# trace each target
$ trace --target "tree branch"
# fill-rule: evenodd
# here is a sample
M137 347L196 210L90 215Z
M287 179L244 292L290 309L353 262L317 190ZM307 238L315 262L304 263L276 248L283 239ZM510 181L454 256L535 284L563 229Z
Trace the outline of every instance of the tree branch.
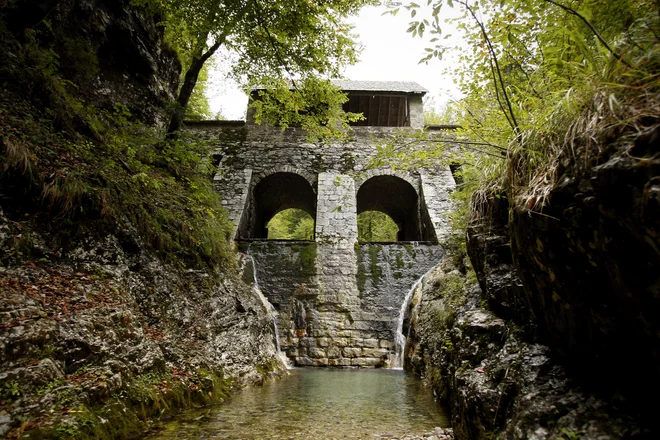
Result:
M489 50L491 63L491 69L494 70L493 75L494 77L496 94L498 93L497 84L500 84L504 98L506 102L509 114L509 116L503 107L502 109L510 124L517 136L519 135L520 131L513 109L512 105L507 92L506 91L506 85L503 78L497 57L489 37L483 24L476 15L476 14L470 5L465 1L459 2L464 5L478 25L484 38ZM498 76L495 79L495 70ZM500 104L502 106L501 101Z
M265 25L262 19L263 14L263 10L261 9L258 1L254 1L257 14L255 14L257 21L259 25L266 33L269 44L273 50L277 59L284 68L290 77L291 82L295 90L298 88L294 79L294 76L290 69L288 65L284 60L279 50L275 44L275 39L270 32L269 28Z
M620 61L628 67L632 68L632 65L626 60L618 53L609 46L609 45L600 34L588 20L582 15L573 9L569 7L562 4L558 3L553 0L543 0L562 9L570 14L575 16L579 18L582 22L586 24L592 32L601 43L616 59Z

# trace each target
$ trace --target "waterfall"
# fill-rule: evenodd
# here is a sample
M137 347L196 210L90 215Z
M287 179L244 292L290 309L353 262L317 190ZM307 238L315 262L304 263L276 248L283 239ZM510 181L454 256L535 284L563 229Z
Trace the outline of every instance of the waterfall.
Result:
M246 254L252 265L253 279L253 288L263 305L268 316L272 319L274 332L274 336L277 356L285 366L289 370L291 367L289 360L285 353L282 352L280 342L278 322L279 320L279 315L271 303L270 303L261 290L258 282L256 261L252 255Z
M403 335L403 328L406 312L416 290L421 287L424 280L437 266L433 266L424 274L418 279L415 282L406 294L401 307L397 325L397 328L395 336L395 349L393 358L390 359L390 364L392 369L403 369L405 348L408 334Z

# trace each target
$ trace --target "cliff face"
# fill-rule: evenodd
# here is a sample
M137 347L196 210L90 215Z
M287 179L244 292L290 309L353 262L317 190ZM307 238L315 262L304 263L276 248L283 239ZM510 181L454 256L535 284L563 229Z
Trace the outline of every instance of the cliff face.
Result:
M22 247L25 252L39 253L42 257L0 267L0 314L2 321L0 332L0 380L2 384L0 433L16 437L21 435L59 437L63 428L71 438L123 438L139 434L149 426L150 419L163 417L182 407L223 400L233 387L262 381L272 372L282 368L275 359L273 324L256 294L238 280L237 274L219 275L200 270L187 270L165 263L148 250L138 235L128 229L121 239L112 234L89 237L65 253L49 248L42 236L27 222L14 221L3 215L0 219L0 249L7 254L16 252L14 243L29 233L31 243Z
M456 439L505 439L636 438L641 432L638 419L627 414L625 406L598 397L582 388L552 357L552 351L546 346L526 341L521 327L496 315L486 307L485 296L472 276L461 273L447 259L426 282L419 301L406 349L406 368L425 379L441 402L449 408L452 418L452 425Z
M522 300L528 302L530 311L535 315L540 337L557 352L572 369L597 388L619 391L636 399L660 389L660 217L660 126L656 118L646 118L639 127L610 128L594 133L597 143L590 146L580 138L576 154L586 154L592 159L587 167L565 155L557 171L556 183L550 189L542 211L531 211L522 203L515 203L511 210L511 247L517 271L524 285Z
M631 117L626 124L609 124L595 130L585 130L559 153L559 158L528 185L480 193L473 201L473 222L467 232L467 251L480 287L473 285L446 260L444 271L425 289L409 341L408 366L432 384L439 396L451 408L456 437L465 438L655 438L657 404L647 398L659 390L658 334L660 285L660 233L658 219L660 184L660 130L656 117L635 118Z
M62 75L77 85L77 93L82 94L88 101L101 108L111 108L118 103L127 106L135 117L149 123L164 123L163 105L173 100L177 91L178 79L181 68L175 53L163 43L163 30L156 25L162 19L132 6L130 0L17 0L3 10L3 18L8 31L22 42L37 34L36 38L43 41L56 57L57 66ZM23 61L13 47L7 53L5 75L12 72L14 63L19 63Z
M124 438L141 434L153 420L190 405L222 401L233 387L264 380L282 368L275 355L273 324L257 294L241 281L240 270L229 245L219 199L203 172L203 155L192 142L181 149L171 145L164 149L159 128L167 117L163 107L175 96L180 66L171 50L163 42L162 30L155 25L159 19L135 8L129 0L86 0L30 1L13 1L0 11L0 84L0 187L0 429L0 436L11 438Z

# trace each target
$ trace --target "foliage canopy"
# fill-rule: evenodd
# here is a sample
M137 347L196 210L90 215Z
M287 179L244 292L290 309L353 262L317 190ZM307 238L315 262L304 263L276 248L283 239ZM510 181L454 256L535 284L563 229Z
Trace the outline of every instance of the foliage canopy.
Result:
M269 239L304 240L313 240L314 236L314 220L308 213L300 209L291 208L279 212L270 220L267 226Z
M427 48L420 61L425 62L457 48L459 53L458 82L464 97L448 105L443 115L446 123L458 123L462 128L452 136L441 139L422 135L407 142L429 146L423 153L408 155L414 161L428 159L461 165L459 190L455 195L461 213L467 214L466 206L475 190L489 186L504 187L513 196L522 189L553 179L558 158L571 144L576 122L595 101L610 115L612 124L630 123L621 108L636 107L643 113L641 101L657 95L660 52L660 3L651 0L429 0L420 4L414 2L390 3L389 13L409 13L412 19L408 31L413 37L431 33L431 46ZM447 47L444 42L442 13L448 7L460 9L461 16L454 21L469 49ZM412 164L405 154L390 154L399 167ZM530 210L543 205L543 193L527 200ZM465 227L465 218L456 221Z
M328 125L337 120L338 114L330 104L338 102L340 91L329 83L328 78L339 77L343 66L357 61L356 36L350 33L352 27L345 19L355 13L364 5L377 3L373 0L327 0L321 1L291 0L135 0L135 3L163 13L167 39L179 51L186 71L178 98L179 111L175 113L169 131L173 132L181 127L183 111L187 106L203 65L222 47L238 54L231 73L247 88L275 86L278 91L277 101L290 101L304 97L304 105L275 106L265 105L257 107L256 119L271 122L280 120L283 127L293 122L311 126L320 120ZM314 108L315 112L308 112L309 108Z
M366 211L358 214L358 240L365 242L396 242L399 229L398 225L387 214L377 211Z

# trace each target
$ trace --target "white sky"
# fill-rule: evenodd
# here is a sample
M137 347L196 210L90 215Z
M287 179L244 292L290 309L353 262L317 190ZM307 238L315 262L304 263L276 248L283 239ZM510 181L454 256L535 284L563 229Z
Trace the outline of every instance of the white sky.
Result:
M430 91L426 96L431 98L436 107L441 106L449 100L458 98L460 94L454 83L451 73L452 63L456 63L456 57L447 55L443 60L434 59L425 64L417 64L424 54L424 47L431 47L430 36L425 34L424 39L414 38L406 32L411 20L409 12L402 8L396 16L382 14L386 8L371 6L363 8L359 15L351 21L355 26L354 33L358 34L360 43L363 47L359 63L348 67L345 72L346 79L354 80L395 81L415 81ZM214 114L220 111L227 119L244 119L247 102L247 97L232 80L228 80L221 66L217 66L210 74L208 92L211 109ZM442 44L454 46L462 44L454 25L442 23L443 35L452 34L447 40L442 40ZM443 13L456 14L455 10L448 8ZM218 59L228 55L220 53Z

